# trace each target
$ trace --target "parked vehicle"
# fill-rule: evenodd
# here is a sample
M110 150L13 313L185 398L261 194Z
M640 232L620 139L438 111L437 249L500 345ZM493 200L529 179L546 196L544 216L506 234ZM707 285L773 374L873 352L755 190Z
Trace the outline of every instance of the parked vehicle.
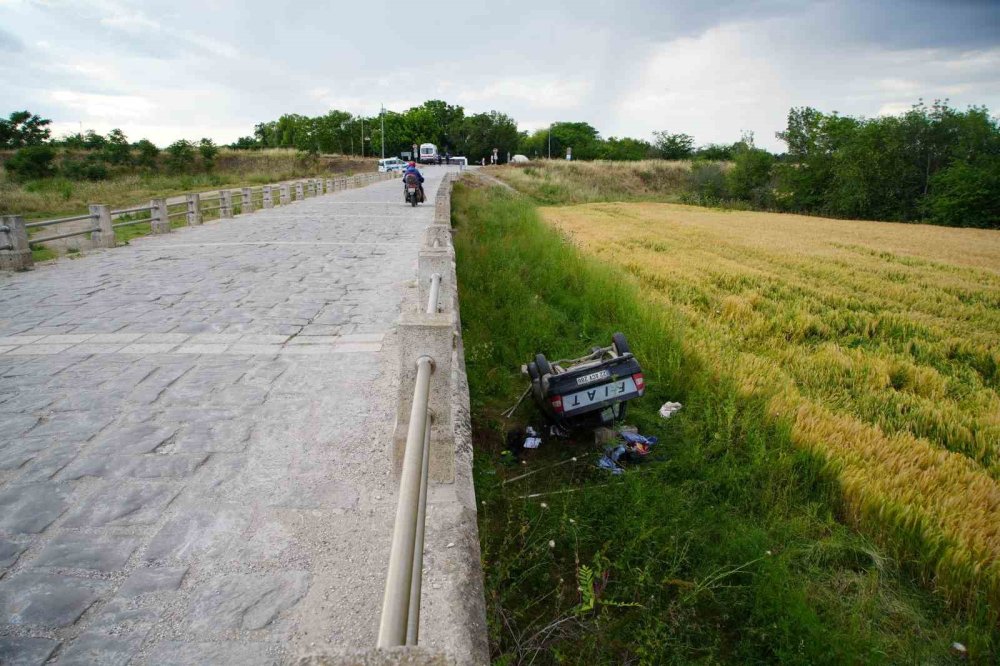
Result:
M437 146L431 143L424 143L419 146L419 157L418 161L423 164L437 164L439 156Z
M633 355L624 335L616 332L609 347L594 347L591 353L581 358L551 362L540 352L533 361L521 367L531 381L531 392L536 403L549 420L566 429L593 428L611 425L624 419L628 400L643 396L645 388L642 368Z
M406 166L406 162L398 158L386 158L379 160L378 171L381 172L401 172Z

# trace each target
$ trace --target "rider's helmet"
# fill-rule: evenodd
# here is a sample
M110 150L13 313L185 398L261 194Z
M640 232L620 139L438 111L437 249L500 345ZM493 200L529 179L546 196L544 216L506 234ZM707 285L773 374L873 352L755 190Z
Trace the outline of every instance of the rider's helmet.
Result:
M416 165L417 164L413 161L409 161L408 164L409 167L415 167Z

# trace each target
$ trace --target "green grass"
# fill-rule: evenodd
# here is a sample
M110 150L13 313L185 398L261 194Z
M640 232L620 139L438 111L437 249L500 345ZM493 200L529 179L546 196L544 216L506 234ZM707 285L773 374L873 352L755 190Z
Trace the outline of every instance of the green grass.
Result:
M974 660L989 662L997 639L994 619L980 608L953 609L909 579L907 568L838 520L843 500L821 461L790 444L788 427L770 420L763 404L739 397L734 382L682 346L685 332L681 316L643 297L623 271L581 254L541 221L531 201L496 188L472 188L458 184L453 199L462 317L476 440L475 474L491 648L495 664L835 663L958 663L948 650L954 640L967 645ZM596 344L606 344L615 330L625 331L646 372L648 391L628 417L642 432L662 438L653 460L619 478L592 468L594 445L547 440L527 466L506 467L499 462L505 428L538 420L531 407L522 407L512 423L497 416L525 387L517 368L541 350L551 357L574 356ZM503 485L506 478L575 456L581 461ZM680 400L685 409L665 423L655 413L665 400ZM522 495L571 491L525 500Z

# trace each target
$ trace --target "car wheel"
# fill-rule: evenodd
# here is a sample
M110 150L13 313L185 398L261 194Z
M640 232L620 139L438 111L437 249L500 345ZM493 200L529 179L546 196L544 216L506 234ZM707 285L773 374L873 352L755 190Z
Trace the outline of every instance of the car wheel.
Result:
M535 362L530 362L527 365L527 369L530 380L534 380L540 378L540 377L537 365Z
M554 374L550 363L543 354L537 354L535 358L535 362L537 369L541 376L549 374Z
M629 353L631 353L631 349L623 333L617 332L612 337L612 342L615 349L619 356Z

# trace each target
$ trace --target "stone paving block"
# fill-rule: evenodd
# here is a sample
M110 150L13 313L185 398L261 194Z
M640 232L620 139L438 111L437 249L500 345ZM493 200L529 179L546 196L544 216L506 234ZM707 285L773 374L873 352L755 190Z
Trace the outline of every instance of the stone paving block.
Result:
M71 493L64 484L50 483L39 483L25 486L9 486L0 491L0 531L16 534L37 534L43 531L67 509L67 499Z
M83 666L125 666L138 651L144 636L109 636L98 633L84 633L75 640L61 652L58 663L62 665Z
M280 655L280 650L276 645L263 643L248 643L231 641L192 643L176 641L163 641L153 647L146 662L150 666L201 666L209 664L216 666L276 666L286 662Z
M58 334L44 337L38 344L58 344L60 343L75 344L84 342L95 336L93 334Z
M87 628L92 631L116 636L127 635L137 635L140 639L159 621L163 614L163 605L154 603L145 605L131 598L127 599L116 597L104 603L101 608L87 624Z
M177 431L177 426L161 426L151 423L141 423L133 426L112 429L95 439L88 447L88 452L93 453L120 455L125 454L139 454L152 452L172 438Z
M243 335L239 338L238 342L242 344L263 345L279 345L283 344L291 337L286 335L262 334L253 333L255 334L247 334Z
M25 390L14 394L0 402L0 412L4 413L27 414L41 411L53 403L56 398L40 389L29 391Z
M36 335L17 335L15 336L10 336L0 337L0 344L5 345L19 345L37 342L46 336Z
M213 502L210 506L186 505L179 507L177 512L159 531L150 542L142 558L147 562L179 560L190 561L215 556L224 551L228 543L243 532L249 524L249 517L239 504Z
M150 454L142 456L137 456L128 468L126 473L133 478L141 479L154 478L183 478L188 477L209 459L207 454L194 454L190 455L174 454L164 455Z
M25 637L21 638L11 637L0 637L0 664L7 666L40 666L46 662L59 644L59 641L46 638L39 638Z
M177 345L186 341L191 337L189 334L181 333L146 333L137 341L140 343L150 343L163 344L170 343Z
M26 438L47 443L58 442L66 444L87 442L112 422L112 417L105 411L92 410L83 412L70 412L54 414L42 421Z
M126 354L143 355L160 354L167 353L174 349L177 345L173 343L133 343L119 350L119 353Z
M192 601L185 625L191 630L200 633L218 633L225 630L259 630L271 624L281 612L293 607L308 591L310 576L306 571L259 574L238 574L221 576L208 581L200 587Z
M0 446L8 442L12 442L36 426L40 421L39 417L29 414L4 412L0 414Z
M0 537L0 568L6 568L12 566L20 555L27 549L28 545L12 541L6 538Z
M90 338L87 342L91 344L104 343L130 343L142 337L143 333L104 333L97 334Z
M154 568L146 567L135 570L129 577L118 591L117 596L127 598L167 591L173 591L179 588L184 577L189 567L160 567Z
M117 484L105 486L102 490L92 495L70 514L64 523L65 527L109 527L153 524L158 521L163 512L172 500L179 494L181 489L175 485L158 482L148 482L143 485L134 486Z
M176 350L177 353L186 354L223 354L228 348L229 344L184 344Z
M131 554L135 551L139 544L138 539L106 534L101 536L74 534L70 533L61 535L48 544L30 565L34 567L46 567L66 569L81 569L109 573L123 568Z
M14 345L0 345L0 355L4 354L5 353L18 348L18 346Z
M93 355L114 354L121 350L125 345L125 343L100 343L88 342L83 344L75 345L70 349L70 353L78 355Z
M275 356L282 350L282 346L278 344L254 344L241 342L233 345L225 353L237 355L262 355Z
M6 355L12 356L19 355L44 355L57 354L66 350L73 345L65 344L33 344L21 346L7 352Z
M109 582L38 572L26 572L0 580L0 622L16 625L35 625L51 627L62 627L72 624L95 602L112 587Z
M241 452L246 448L251 435L252 423L248 420L247 415L239 410L222 408L216 409L203 409L193 408L184 412L190 416L172 441L172 452L191 453L222 452Z

